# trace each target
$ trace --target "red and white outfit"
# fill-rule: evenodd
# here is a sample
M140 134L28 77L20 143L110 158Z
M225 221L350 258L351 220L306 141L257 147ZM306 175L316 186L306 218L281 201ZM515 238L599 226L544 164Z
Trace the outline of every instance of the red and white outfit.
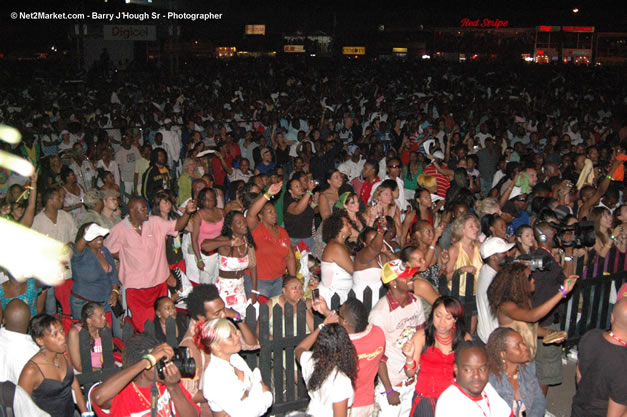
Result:
M386 361L389 379L394 390L400 393L400 404L395 406L389 404L384 386L379 382L375 388L375 399L381 410L379 417L406 417L411 410L413 394L415 386L415 378L408 379L403 369L406 359L398 342L404 332L408 329L414 329L418 330L424 327L425 320L422 302L411 293L407 294L405 305L401 305L399 301L392 296L389 290L385 297L381 298L370 312L369 322L381 328L384 332L386 341L384 362Z
M385 336L381 328L371 324L362 333L348 334L355 348L358 358L358 371L355 386L354 399L350 414L351 417L368 417L372 415L375 407L374 388L374 384L375 378L378 372L379 365L384 356L385 350Z
M480 396L475 398L470 396L466 393L454 381L442 394L438 400L435 412L435 417L457 417L461 416L468 417L514 417L512 410L488 382Z
M245 316L245 312L247 305L247 299L244 286L243 272L241 278L223 278L219 276L216 282L220 295L227 308L232 308L243 316ZM218 255L219 271L236 272L247 270L249 263L249 258L247 253L244 257L241 258Z

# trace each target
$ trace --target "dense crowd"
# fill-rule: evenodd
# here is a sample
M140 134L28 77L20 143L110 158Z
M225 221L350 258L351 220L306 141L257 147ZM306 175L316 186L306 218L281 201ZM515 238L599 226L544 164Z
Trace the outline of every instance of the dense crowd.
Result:
M614 69L537 66L454 65L440 62L258 61L212 62L168 78L154 69L97 74L70 81L53 73L36 78L27 70L4 77L0 122L20 129L22 143L1 148L29 160L37 169L30 179L0 166L0 215L70 246L72 254L63 285L51 288L32 278L21 282L1 268L0 379L13 384L16 415L71 416L77 411L116 416L149 415L152 403L159 416L259 417L273 405L273 387L239 355L240 351L259 349L258 331L244 321L249 306L306 306L306 336L294 349L310 398L307 413L313 416L545 416L548 387L562 383L562 321L567 299L579 280L625 269L627 246L627 207L624 203L624 163L627 159L626 86L623 72ZM578 388L572 402L572 416L621 416L627 411L627 303L624 283L603 296L612 307L611 328L590 330L578 343ZM92 368L103 368L103 329L108 326L119 339L125 323L137 334L123 344L120 371L85 392L76 377L82 370L79 333L88 329ZM176 343L190 349L197 371L184 377L171 360L176 353L166 340L168 318L176 320ZM476 314L465 324L464 306L471 304ZM587 265L582 277L575 274L575 259ZM370 312L364 305L364 290L374 298ZM74 319L67 329L59 317L66 314ZM341 307L331 311L332 296L338 295ZM438 284L443 275L448 280L449 292ZM459 279L459 294L450 292ZM316 328L315 315L325 317Z

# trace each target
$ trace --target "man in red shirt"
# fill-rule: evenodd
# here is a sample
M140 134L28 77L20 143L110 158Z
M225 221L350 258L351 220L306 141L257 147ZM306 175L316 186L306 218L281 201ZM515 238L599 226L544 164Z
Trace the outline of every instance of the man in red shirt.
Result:
M364 182L361 188L359 196L361 200L366 205L368 205L373 185L381 180L378 176L378 162L374 160L368 160L364 165L362 172L362 177L364 178Z
M125 346L123 354L123 369L97 385L90 391L90 399L96 413L100 416L123 417L128 416L151 415L151 388L155 382L158 390L158 396L155 400L156 413L157 417L190 417L199 415L199 406L193 403L191 395L181 384L181 373L171 360L174 355L173 349L166 343L159 345L157 340L145 334L138 334L130 339ZM162 371L163 379L159 374L154 382L154 366L160 367L160 360L166 361Z
M444 173L449 170L443 161L444 157L443 152L438 150L431 155L432 163L424 169L423 173L435 177L437 182L437 195L443 198L446 198L446 193L450 186L450 178Z
M231 149L227 142L222 142L218 145L218 149L211 161L211 167L213 172L215 185L219 187L224 191L225 182L228 171L229 172L235 158L231 153Z
M368 322L368 311L362 302L354 298L349 298L338 310L338 321L347 331L356 351L358 358L358 371L355 386L354 399L351 409L351 417L366 417L372 415L375 409L374 388L374 381L385 352L385 336L381 328ZM312 307L326 317L331 314L324 299L320 297Z

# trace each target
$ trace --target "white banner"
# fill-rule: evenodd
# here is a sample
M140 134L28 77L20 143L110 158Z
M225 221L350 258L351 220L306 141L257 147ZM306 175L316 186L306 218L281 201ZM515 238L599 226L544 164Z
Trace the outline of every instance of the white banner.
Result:
M141 41L152 41L156 40L156 27L153 25L103 25L104 35L104 40Z

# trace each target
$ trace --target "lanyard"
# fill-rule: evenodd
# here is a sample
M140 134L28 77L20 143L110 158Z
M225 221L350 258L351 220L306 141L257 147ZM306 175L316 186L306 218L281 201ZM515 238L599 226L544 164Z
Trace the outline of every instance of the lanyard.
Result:
M482 393L482 400L483 398L486 402L488 410L488 414L487 415L483 408L478 402L474 401L472 402L480 408L484 416L485 417L491 416L491 409L489 400L486 393Z
M553 254L553 253L546 248L542 247L539 247L544 250L552 256L555 261L559 264L560 264L560 262Z
M620 343L624 346L627 346L627 342L626 342L617 336L611 331L609 332L609 336Z

